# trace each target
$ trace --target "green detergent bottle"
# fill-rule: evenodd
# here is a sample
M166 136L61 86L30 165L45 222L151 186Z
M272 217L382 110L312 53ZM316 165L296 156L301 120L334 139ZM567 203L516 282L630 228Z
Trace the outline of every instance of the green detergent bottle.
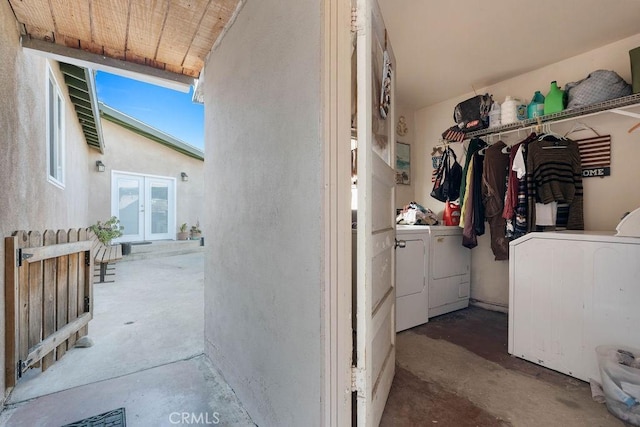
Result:
M559 88L556 81L552 81L550 89L544 100L544 113L545 115L554 113L562 111L564 108L564 91Z

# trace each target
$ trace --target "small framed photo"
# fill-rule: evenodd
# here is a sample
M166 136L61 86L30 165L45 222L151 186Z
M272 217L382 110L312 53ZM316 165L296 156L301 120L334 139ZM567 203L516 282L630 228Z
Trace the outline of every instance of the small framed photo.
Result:
M396 184L410 185L411 174L410 171L410 163L411 159L410 150L410 145L405 143L400 142L396 142Z

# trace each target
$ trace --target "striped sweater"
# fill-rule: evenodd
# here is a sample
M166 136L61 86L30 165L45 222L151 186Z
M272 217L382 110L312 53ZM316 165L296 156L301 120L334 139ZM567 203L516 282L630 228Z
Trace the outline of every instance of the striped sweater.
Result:
M535 231L535 203L549 203L555 201L559 203L565 203L569 205L569 210L566 229L584 229L583 206L583 191L579 148L576 142L569 140L558 140L554 138L550 138L540 141L534 141L528 145L527 166L526 178L527 182L529 219L528 224L528 231Z

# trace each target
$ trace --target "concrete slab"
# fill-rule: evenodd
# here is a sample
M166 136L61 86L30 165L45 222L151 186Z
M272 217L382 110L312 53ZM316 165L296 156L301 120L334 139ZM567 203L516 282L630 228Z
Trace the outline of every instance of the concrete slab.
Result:
M31 369L14 389L6 403L11 404L91 383L121 376L203 354L204 349L203 264L203 253L192 254L116 263L115 283L103 283L94 285L94 318L89 324L89 336L95 344L88 348L73 348L58 362L42 374L39 369Z
M204 355L192 359L168 364L121 377L70 389L11 406L0 415L0 426L57 427L122 407L126 409L126 422L128 426L214 425L235 426L255 426L232 391L219 374L212 370Z
M204 356L203 253L199 252L185 255L157 257L116 264L115 283L94 284L94 318L89 325L89 336L94 343L91 347L70 349L64 357L44 373L32 368L9 395L6 408L0 415L0 426L59 426L124 407L128 426L195 425L211 425L250 426L254 425L233 392Z

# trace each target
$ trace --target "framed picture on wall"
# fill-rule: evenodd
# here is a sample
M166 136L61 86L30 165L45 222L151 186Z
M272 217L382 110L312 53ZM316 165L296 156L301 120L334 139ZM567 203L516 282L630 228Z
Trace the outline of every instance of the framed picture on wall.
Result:
M396 184L410 185L410 179L411 175L410 170L410 162L411 158L410 151L410 145L405 143L400 142L396 142Z

